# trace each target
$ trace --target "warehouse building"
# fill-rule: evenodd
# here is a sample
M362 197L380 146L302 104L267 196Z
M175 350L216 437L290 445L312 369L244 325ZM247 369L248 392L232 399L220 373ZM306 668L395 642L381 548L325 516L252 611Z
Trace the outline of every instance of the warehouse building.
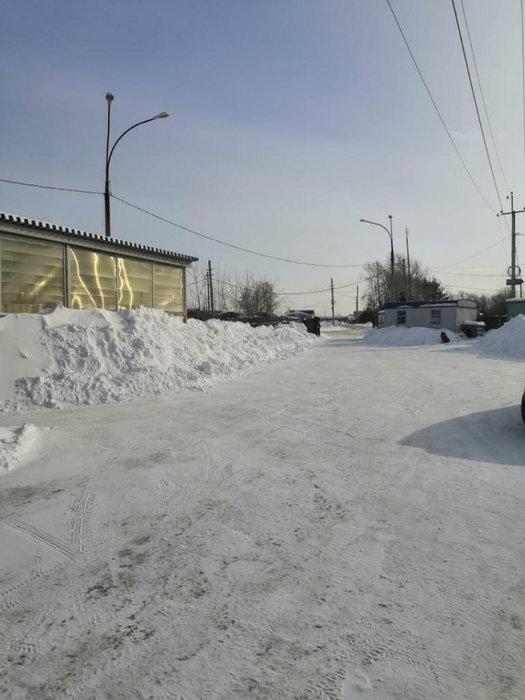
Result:
M111 310L121 310L144 306L159 308L171 314L186 316L186 270L197 258L147 246L106 237L0 212L0 313L34 313L57 304L76 309L95 308Z

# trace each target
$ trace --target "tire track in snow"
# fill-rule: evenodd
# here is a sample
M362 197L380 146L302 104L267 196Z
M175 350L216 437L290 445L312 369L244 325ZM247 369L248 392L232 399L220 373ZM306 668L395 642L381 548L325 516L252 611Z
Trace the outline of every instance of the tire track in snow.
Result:
M93 506L95 495L89 487L86 487L75 501L72 506L73 513L71 542L74 549L80 552L84 552L86 548L86 540L87 522Z
M7 527L23 534L30 538L43 543L54 549L70 560L76 560L79 553L64 542L45 532L31 525L15 520L5 520L2 524Z

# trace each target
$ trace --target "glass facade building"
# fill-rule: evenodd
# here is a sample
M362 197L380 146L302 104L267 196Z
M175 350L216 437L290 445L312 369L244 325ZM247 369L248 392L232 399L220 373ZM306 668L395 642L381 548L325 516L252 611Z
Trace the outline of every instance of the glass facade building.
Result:
M48 224L21 219L0 213L0 313L33 313L58 304L78 309L97 308L111 310L121 310L145 306L153 306L172 314L184 316L186 311L185 290L185 270L196 258L122 242Z

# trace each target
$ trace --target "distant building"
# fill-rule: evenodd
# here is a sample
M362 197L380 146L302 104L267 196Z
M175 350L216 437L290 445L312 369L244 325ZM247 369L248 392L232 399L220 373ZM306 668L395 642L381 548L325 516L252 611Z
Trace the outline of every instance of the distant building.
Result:
M286 315L291 317L304 318L311 318L315 317L315 311L313 310L289 310Z
M507 318L508 319L512 318L521 314L525 314L525 298L511 298L506 300Z
M379 312L378 326L386 326L425 327L441 329L448 329L455 332L460 332L465 325L469 326L477 323L478 309L477 302L469 299L459 299L434 302L430 301L408 301L388 302L384 304L383 310Z
M58 304L77 309L94 308L113 310L130 309L141 305L162 309L169 313L184 316L186 312L185 271L197 258L147 246L106 237L39 221L31 220L0 212L0 313L36 312Z

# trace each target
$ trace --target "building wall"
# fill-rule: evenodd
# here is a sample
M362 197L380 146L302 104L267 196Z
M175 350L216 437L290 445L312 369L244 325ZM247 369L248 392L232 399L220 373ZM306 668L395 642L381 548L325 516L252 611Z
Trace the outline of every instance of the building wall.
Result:
M478 315L478 308L471 308L465 307L461 306L463 307L458 307L457 312L458 325L456 329L452 329L458 332L461 330L461 324L466 321L477 321Z
M141 305L159 308L176 315L185 315L185 267L91 249L85 246L79 246L0 232L0 313L33 313L56 304L60 304L74 308L99 308L111 310L134 308Z
M457 332L461 331L461 324L467 320L475 321L477 318L477 307L449 306L437 306L403 307L384 309L384 326L395 325L405 325L407 328L412 327L426 327L440 329L444 328ZM398 324L398 312L405 313L406 324Z
M508 301L506 305L507 309L507 315L508 319L515 317L521 314L525 314L525 299L518 301Z

